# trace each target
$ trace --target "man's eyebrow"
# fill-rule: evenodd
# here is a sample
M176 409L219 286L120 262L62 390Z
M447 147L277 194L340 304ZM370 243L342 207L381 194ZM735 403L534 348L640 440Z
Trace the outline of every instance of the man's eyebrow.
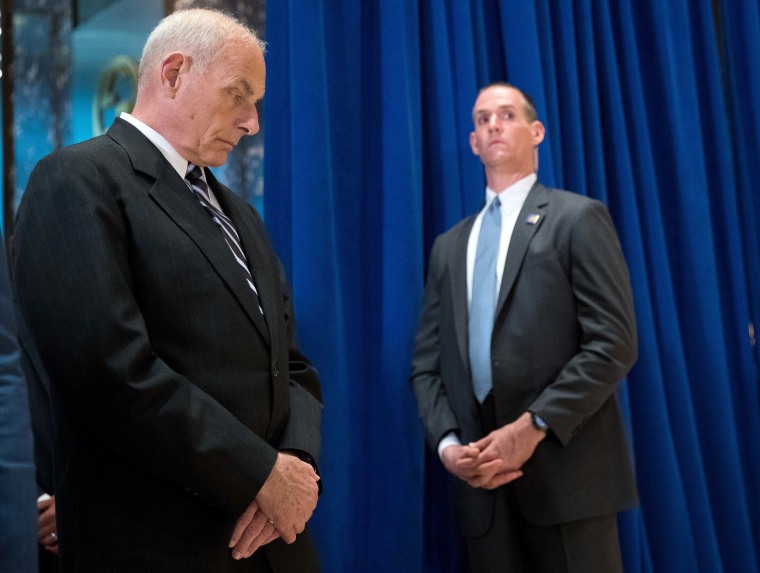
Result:
M254 91L248 81L242 78L239 78L232 81L229 87L234 87L243 90L248 96L253 95Z
M491 114L494 110L490 109L485 109L481 108L474 111L473 114L474 117L485 114ZM496 106L495 111L511 109L516 109L516 105L511 103L507 104Z

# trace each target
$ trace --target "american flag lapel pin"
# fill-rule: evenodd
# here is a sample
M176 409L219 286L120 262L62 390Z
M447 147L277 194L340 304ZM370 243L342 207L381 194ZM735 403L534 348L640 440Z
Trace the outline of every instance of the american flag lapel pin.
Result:
M526 218L525 223L531 225L536 225L539 220L541 216L540 214L529 214Z

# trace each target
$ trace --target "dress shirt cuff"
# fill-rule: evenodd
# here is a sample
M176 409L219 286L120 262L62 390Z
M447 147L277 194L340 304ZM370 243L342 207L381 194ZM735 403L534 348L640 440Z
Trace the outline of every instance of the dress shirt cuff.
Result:
M452 431L445 435L441 440L438 445L437 452L440 459L442 460L442 454L445 448L451 445L462 445L456 433Z

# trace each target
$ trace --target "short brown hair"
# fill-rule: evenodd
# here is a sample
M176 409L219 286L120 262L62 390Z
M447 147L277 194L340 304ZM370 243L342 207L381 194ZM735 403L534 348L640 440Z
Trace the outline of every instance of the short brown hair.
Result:
M526 119L530 122L536 121L538 118L534 100L531 96L516 86L505 81L496 81L482 87L478 92L478 96L484 91L492 87L502 87L514 89L522 95L525 103L524 108Z

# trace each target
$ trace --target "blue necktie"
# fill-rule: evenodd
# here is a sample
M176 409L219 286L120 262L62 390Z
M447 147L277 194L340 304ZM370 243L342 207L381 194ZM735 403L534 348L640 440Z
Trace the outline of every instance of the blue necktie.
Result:
M472 284L469 325L469 352L473 390L478 401L482 403L492 388L491 343L497 294L496 283L496 263L500 240L501 222L500 202L497 196L489 206L483 217L478 242Z
M246 257L242 249L238 233L231 220L211 203L207 184L203 178L201 169L192 163L188 163L185 180L211 218L219 227L226 242L236 261L243 270L246 281L256 297L258 308L263 316L263 311L253 279L248 266Z

